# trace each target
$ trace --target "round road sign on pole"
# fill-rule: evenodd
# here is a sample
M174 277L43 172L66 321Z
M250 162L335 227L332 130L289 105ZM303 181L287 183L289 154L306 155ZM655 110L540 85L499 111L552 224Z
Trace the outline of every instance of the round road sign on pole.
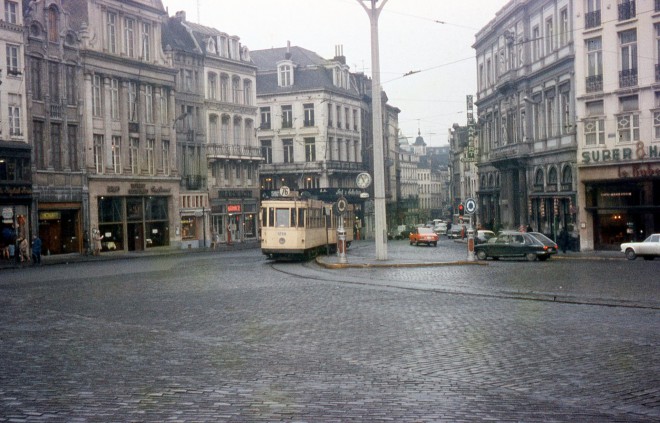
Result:
M465 212L469 214L473 214L476 210L477 204L476 206L476 201L472 198L468 198L465 202Z

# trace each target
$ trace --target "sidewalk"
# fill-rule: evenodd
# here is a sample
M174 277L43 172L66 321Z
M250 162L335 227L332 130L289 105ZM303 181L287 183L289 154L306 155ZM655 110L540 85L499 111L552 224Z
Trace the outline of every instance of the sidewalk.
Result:
M157 256L164 256L190 254L209 252L221 252L259 248L260 244L257 240L238 243L232 243L231 245L221 244L214 250L207 248L177 249L169 247L161 247L140 251L123 252L125 251L103 252L97 256L75 253L52 255L41 255L41 266L51 265L113 260L139 258ZM12 260L0 260L0 270L11 269L20 269L21 265ZM32 261L21 266L27 268L33 266Z
M474 261L468 260L467 240L454 240L453 243L465 245L465 250L454 251L450 254L445 254L438 257L433 257L430 261L428 255L422 253L426 250L414 248L406 248L409 245L405 242L388 242L388 249L387 260L376 260L374 241L354 241L352 246L347 251L345 262L341 261L339 255L335 254L319 256L316 259L316 263L326 268L332 269L349 268L390 267L419 267L442 266L471 265L488 265L489 261L478 260L475 255ZM564 253L560 252L552 256L551 260L625 260L625 256L620 251L596 251L578 252L568 251ZM404 248L397 248L402 244Z

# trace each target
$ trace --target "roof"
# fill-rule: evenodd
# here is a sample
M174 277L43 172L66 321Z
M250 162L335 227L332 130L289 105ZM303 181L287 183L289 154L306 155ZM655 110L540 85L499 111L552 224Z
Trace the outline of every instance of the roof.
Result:
M296 46L289 48L285 47L251 51L251 56L253 61L257 66L259 71L276 71L278 63L286 58L287 48L290 54L290 60L298 66L323 66L331 63L312 51Z

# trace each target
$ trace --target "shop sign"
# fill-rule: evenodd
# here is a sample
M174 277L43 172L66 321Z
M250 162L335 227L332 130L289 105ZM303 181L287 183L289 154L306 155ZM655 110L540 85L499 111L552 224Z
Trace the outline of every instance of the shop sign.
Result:
M151 193L156 194L170 193L171 192L171 188L167 188L162 186L156 187L157 186L152 186L151 189Z
M240 213L241 211L241 205L239 204L231 204L227 205L227 212L230 213Z
M147 195L149 192L147 188L145 183L131 183L127 193L130 195Z
M252 190L219 190L218 193L218 197L221 198L252 198L253 194Z
M8 186L0 186L0 195L5 195L10 197L15 196L30 195L32 194L32 190L30 186L20 186L16 187L16 186L12 187Z
M641 177L660 176L660 165L654 165L650 164L644 164L632 165L628 167L624 167L622 166L618 168L618 174L619 178L632 178Z
M39 220L57 220L61 218L61 213L58 211L44 211L39 213Z
M120 187L118 186L107 186L106 189L108 193L118 193L120 191Z
M13 209L10 207L4 207L2 210L2 219L6 220L8 219L12 219L13 217Z
M634 148L629 148L631 147L596 150L582 152L582 164L594 164L617 161L643 160L653 158L659 158L658 146L656 145L645 147L644 143L639 141Z

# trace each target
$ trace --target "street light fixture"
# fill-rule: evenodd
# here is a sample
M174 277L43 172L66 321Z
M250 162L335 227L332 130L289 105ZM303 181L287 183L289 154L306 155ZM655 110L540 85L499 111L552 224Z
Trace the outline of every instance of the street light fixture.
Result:
M378 25L378 20L380 13L388 0L382 0L380 6L376 5L379 0L356 0L363 7L369 16L371 28L371 49L372 71L372 119L374 170L374 196L376 260L387 260L386 208L385 201L384 158L381 92L379 58ZM364 3L370 3L369 7Z

